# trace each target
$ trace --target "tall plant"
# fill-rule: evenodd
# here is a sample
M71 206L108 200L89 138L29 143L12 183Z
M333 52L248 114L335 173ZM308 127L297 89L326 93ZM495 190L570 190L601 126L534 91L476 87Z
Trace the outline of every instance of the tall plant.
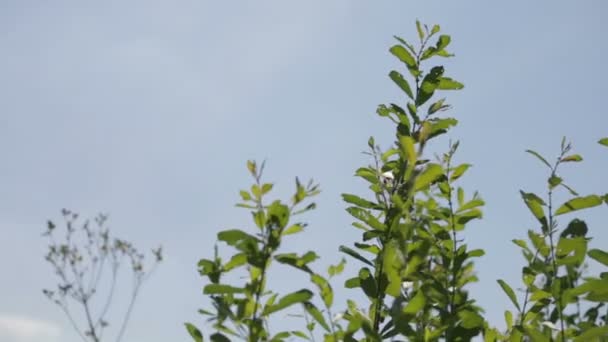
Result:
M569 340L582 341L608 340L608 313L606 305L608 300L608 272L602 272L598 275L591 276L584 273L588 257L608 267L608 252L598 249L589 249L590 236L587 224L579 218L573 218L565 225L560 225L558 220L560 216L599 206L604 202L608 204L608 194L602 195L593 194L582 196L566 183L559 172L564 164L581 162L583 158L578 154L571 154L571 145L563 138L561 145L561 150L552 163L537 152L530 150L526 151L536 157L547 170L546 194L542 197L534 193L521 191L522 199L537 221L538 230L528 230L530 245L524 240L516 239L512 241L521 249L527 265L522 268L523 289L524 293L523 300L518 299L514 290L503 279L498 282L516 308L515 318L511 311L504 312L508 331L503 338L519 341L527 337L535 341L565 341ZM556 205L556 191L565 192L570 198L560 205ZM495 340L499 334L494 331L486 336L487 340ZM599 143L608 146L608 139L604 138Z
M464 85L447 76L444 67L438 64L426 70L425 65L432 58L454 56L446 50L451 41L449 35L439 35L440 27L436 25L430 28L417 22L418 40L417 47L396 36L399 43L390 48L390 52L403 63L410 77L406 77L398 71L391 71L389 76L405 94L406 106L394 104L379 106L377 113L395 124L396 139L394 145L383 152L375 143L373 137L367 141L374 164L357 169L356 175L368 182L374 199L364 199L352 194L344 194L343 198L350 206L347 210L357 221L352 225L363 231L362 241L354 244L354 248L341 245L340 250L363 264L357 275L346 282L347 288L360 288L370 302L364 309L350 301L345 319L349 322L346 337L352 341L359 331L369 342L392 338L400 335L411 340L430 341L444 339L451 341L468 340L481 332L484 323L480 309L468 295L466 285L476 280L471 259L483 255L483 250L469 250L461 235L467 223L482 216L480 208L485 203L476 193L467 198L463 189L456 183L471 164L456 164L454 158L459 143L450 144L449 150L433 162L426 157L429 144L457 124L457 119L439 116L450 108L445 99L436 96L442 90L461 90Z
M334 307L334 291L328 279L343 271L345 260L329 268L327 277L315 272L311 265L318 257L314 250L301 254L281 251L283 239L303 231L306 224L292 221L295 216L314 208L314 203L303 204L320 190L312 181L305 186L296 179L296 190L290 201L266 201L273 184L261 182L263 167L251 161L246 164L255 182L249 190L240 191L243 202L237 205L251 211L254 227L252 232L236 229L220 231L218 240L233 248L234 253L225 261L220 257L217 246L214 259L201 259L198 265L200 274L208 280L203 292L211 298L213 309L199 311L209 318L212 327L211 340L282 341L292 337L314 341L320 329L324 341L470 341L481 334L486 341L597 341L608 335L606 304L608 297L608 272L589 277L583 274L586 256L608 266L608 253L598 249L588 250L588 230L584 221L575 218L558 234L557 216L608 203L608 194L581 196L563 181L558 172L561 164L583 160L581 156L569 153L572 147L563 140L560 154L553 164L537 153L529 150L549 169L546 198L522 190L522 199L540 224L540 231L530 231L531 248L524 240L512 240L520 247L529 264L522 269L525 291L523 303L504 280L497 281L517 308L517 315L506 311L507 332L501 333L484 320L483 311L469 295L467 285L476 280L473 259L484 255L483 249L469 249L463 234L469 222L481 218L484 202L478 194L467 195L458 182L472 164L455 162L459 142L448 144L447 151L432 159L428 157L431 144L457 124L456 118L441 116L452 107L437 95L444 91L463 89L461 83L447 76L443 65L426 66L429 61L454 56L446 50L451 41L450 36L441 34L439 25L428 27L417 22L418 42L415 46L400 37L390 51L402 64L407 73L392 70L388 75L402 91L405 104L379 105L376 114L392 123L395 130L395 142L384 151L371 136L368 143L371 164L357 169L354 174L368 183L371 194L366 198L353 194L342 194L343 199L348 205L347 212L355 218L354 227L362 231L362 239L351 246L342 245L338 249L360 266L357 272L345 282L344 288L361 290L366 302L347 300L346 308L338 313ZM267 287L272 263L284 264L306 274L313 285L282 295ZM272 332L270 318L286 308L302 307L306 329ZM559 206L554 206L554 194L559 188L574 196ZM203 333L194 324L186 323L186 328L196 342L204 341ZM608 137L599 141L608 147ZM245 275L238 281L235 274Z

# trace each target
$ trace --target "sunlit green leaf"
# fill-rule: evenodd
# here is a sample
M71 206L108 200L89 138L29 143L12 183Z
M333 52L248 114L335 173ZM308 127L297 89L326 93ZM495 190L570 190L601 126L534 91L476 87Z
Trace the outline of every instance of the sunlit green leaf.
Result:
M483 206L485 203L484 201L478 198L479 199L474 199L466 203L459 207L456 213L464 212L464 211L479 207L479 206Z
M328 268L328 273L330 277L341 274L343 272L346 261L343 257L340 262L336 265L330 265Z
M440 66L436 66L431 69L429 73L424 77L420 86L420 90L415 101L417 106L421 106L432 97L435 91L439 86L441 81L444 70L444 68Z
M339 247L339 251L348 255L368 265L373 267L375 265L370 261L368 260L364 257L354 250L346 246L341 246Z
M457 81L447 77L441 77L438 84L437 89L444 90L459 90L464 88L463 84Z
M355 195L349 194L342 194L342 197L345 202L353 204L363 208L374 209L381 209L383 208L376 203L366 200Z
M422 42L425 37L425 34L422 28L422 23L421 25L420 21L416 20L416 26L418 34L418 36L421 42Z
M532 213L543 226L544 227L548 227L548 223L542 206L545 205L544 201L536 195L532 193L528 193L520 191L522 197L527 206Z
M597 327L593 327L585 330L578 336L574 338L574 342L578 342L597 341L594 339L599 338L603 338L607 336L608 336L608 325L604 325L606 326ZM599 341L603 341L603 339L601 340L596 340Z
M583 209L594 207L602 204L602 198L596 195L590 195L588 196L575 198L568 201L558 208L554 215L560 215L564 214Z
M605 265L606 266L608 266L608 253L602 250L598 249L591 249L588 253L589 256L595 260Z
M320 324L326 332L330 332L330 328L325 319L323 315L317 307L313 304L309 302L306 302L303 304L306 311L314 318L316 322Z
M242 288L234 287L230 285L218 284L209 284L204 287L203 293L212 295L215 294L228 294L243 293L245 290Z
M544 164L551 169L552 169L552 167L546 159L537 152L532 150L526 150L526 152L531 154L533 155L540 160Z
M418 291L415 296L411 299L403 309L403 313L408 314L415 314L422 310L424 306L426 303L426 299L422 291Z
M391 47L389 51L401 61L406 64L409 68L415 68L416 66L416 61L414 58L407 49L400 45L393 45L395 46Z
M319 289L321 297L326 307L331 307L333 303L333 291L329 283L326 279L321 276L317 274L311 274L311 280Z
M405 92L410 99L414 99L414 97L411 89L409 84L405 78L404 79L403 75L398 72L393 70L389 73L389 77Z
M608 146L608 137L606 137L601 139L597 142L600 144L606 146Z
M299 224L294 224L283 231L283 235L290 235L295 234L300 232L305 228L301 225Z
M193 324L189 323L185 323L185 326L188 332L195 342L203 342L203 338L202 334L199 330L199 329L194 326Z
M422 173L418 175L415 181L414 190L418 191L427 187L433 182L443 175L443 169L440 165L432 163L427 166L422 172Z
M471 164L461 164L454 168L450 176L450 181L454 181L460 178L471 166Z
M298 303L307 302L312 298L313 294L312 292L306 289L301 290L297 291L284 296L275 304L271 306L264 308L263 315L269 315L273 313L284 309L294 304Z
M229 271L235 268L245 265L247 262L247 254L243 253L239 253L232 256L229 262L226 263L223 267L225 271Z
M506 282L500 279L497 281L503 290L507 295L509 298L519 311L521 311L520 307L518 303L517 298L514 291L513 290Z
M376 285L376 281L373 276L370 270L364 267L359 272L360 286L363 290L366 295L370 298L374 298L378 295L378 290Z
M561 162L579 162L583 160L583 159L580 155L576 154L572 155L566 156L561 159Z

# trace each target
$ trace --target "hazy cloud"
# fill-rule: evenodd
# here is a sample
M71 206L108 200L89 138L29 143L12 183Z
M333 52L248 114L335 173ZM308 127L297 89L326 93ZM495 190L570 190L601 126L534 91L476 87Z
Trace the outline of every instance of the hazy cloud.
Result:
M53 323L25 316L21 316L9 314L0 314L0 336L3 341L12 342L46 341L56 341L60 334L60 328Z

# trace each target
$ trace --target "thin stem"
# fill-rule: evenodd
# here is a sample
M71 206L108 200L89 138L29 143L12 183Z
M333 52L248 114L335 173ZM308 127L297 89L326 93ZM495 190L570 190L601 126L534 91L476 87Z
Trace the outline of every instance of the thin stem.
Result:
M120 342L124 334L134 306L141 284L142 284L141 279L137 274L136 276L135 283L132 294L130 302L118 335L117 336L116 342Z
M90 335L94 342L98 342L100 341L97 335L93 321L90 312L88 298L84 298L82 302L84 308L87 321L90 331L89 330Z
M81 338L83 341L88 342L88 340L81 331L70 313L66 303L63 303L59 304L60 307L64 312L68 318L72 326L77 333Z

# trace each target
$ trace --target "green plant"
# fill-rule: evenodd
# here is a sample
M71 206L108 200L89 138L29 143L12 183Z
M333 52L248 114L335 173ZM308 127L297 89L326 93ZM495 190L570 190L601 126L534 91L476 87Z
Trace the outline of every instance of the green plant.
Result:
M518 239L512 241L521 249L528 264L522 268L522 278L525 290L523 301L519 302L513 289L504 280L497 280L518 311L515 318L510 310L505 312L507 328L506 337L517 340L527 337L537 341L564 341L573 339L577 341L589 341L608 336L608 313L600 314L608 301L608 272L603 272L598 276L589 276L584 273L588 257L608 267L608 253L599 249L588 250L589 230L585 221L575 217L566 225L560 227L557 217L598 206L604 202L608 203L608 195L603 196L594 194L582 196L565 182L559 172L561 166L567 163L575 163L583 161L579 154L571 154L571 145L563 138L561 145L561 151L553 163L535 151L526 151L538 159L549 171L544 199L534 193L521 191L523 200L539 224L539 231L529 230L528 235L531 246L525 241ZM555 206L557 190L565 191L571 197L559 206ZM608 139L602 139L599 143L607 145ZM499 335L493 331L492 337Z
M431 144L457 124L456 119L439 115L451 108L444 98L436 98L441 91L463 89L463 84L447 76L444 67L439 65L426 69L427 60L454 56L446 50L451 41L450 35L440 35L440 26L428 27L417 22L418 42L417 47L398 37L390 52L402 62L409 76L393 70L388 75L402 91L405 105L391 104L378 106L377 114L391 122L395 130L395 142L384 151L371 136L368 143L371 164L357 169L355 175L366 181L372 193L366 198L353 194L342 194L348 213L355 218L354 227L362 231L362 239L351 246L341 245L338 249L360 266L357 272L344 283L344 288L361 290L367 303L347 299L346 308L335 314L332 287L327 279L343 271L345 260L329 268L327 278L312 270L311 263L318 258L313 250L301 255L279 251L284 237L301 232L306 224L289 222L296 215L314 208L312 203L299 210L304 201L318 193L318 186L311 182L305 187L296 178L296 191L290 202L273 201L269 205L264 199L274 186L261 181L263 167L248 161L248 168L255 181L250 190L240 192L243 202L237 205L251 210L255 234L235 229L220 231L217 239L234 248L235 252L224 262L216 249L214 259L201 259L198 272L209 280L203 292L210 297L215 311L199 310L212 324L211 341L227 341L233 338L249 341L282 341L292 337L314 341L320 329L324 341L469 341L483 335L485 341L594 341L608 334L607 315L603 313L608 297L608 271L592 277L583 276L586 256L608 266L608 253L598 249L588 250L587 225L582 221L574 218L558 236L557 216L608 202L608 195L579 196L557 173L562 163L582 161L580 155L570 154L571 146L563 141L560 155L553 165L535 151L529 151L550 169L546 200L532 193L521 192L524 201L540 224L540 232L530 231L531 247L523 240L512 240L521 248L528 264L523 270L525 289L524 302L519 302L513 289L503 280L497 281L518 310L516 318L510 311L506 311L507 331L502 333L490 326L483 316L484 312L469 295L467 286L477 280L473 259L485 255L483 249L469 249L464 236L468 223L482 217L481 207L486 205L477 192L468 196L458 182L472 164L455 162L459 142L449 143L446 151L432 160L428 156ZM266 287L273 261L290 266L308 275L323 306L318 305L312 289L303 288L282 296ZM272 315L302 305L305 330L271 332L269 322ZM556 189L564 189L575 197L555 209L553 196ZM203 333L194 324L186 323L186 328L195 341L203 342ZM236 271L247 276L244 282L231 286ZM608 137L599 141L608 147Z
M63 239L58 241L57 225L49 220L46 231L43 235L49 238L49 248L45 258L59 279L56 289L42 289L47 298L60 307L68 318L74 329L83 341L101 342L108 324L107 315L113 301L121 265L125 262L130 263L133 279L129 303L125 314L119 326L115 341L120 341L123 337L136 300L141 287L162 259L162 248L153 250L154 264L149 270L144 268L144 256L130 242L112 237L108 228L106 228L107 215L99 214L92 223L88 220L81 222L77 213L64 209L62 213L65 225L65 232L59 236ZM82 312L84 323L80 322L68 303L72 301L79 305ZM106 281L108 288L107 292L99 290ZM109 269L111 279L104 278Z

